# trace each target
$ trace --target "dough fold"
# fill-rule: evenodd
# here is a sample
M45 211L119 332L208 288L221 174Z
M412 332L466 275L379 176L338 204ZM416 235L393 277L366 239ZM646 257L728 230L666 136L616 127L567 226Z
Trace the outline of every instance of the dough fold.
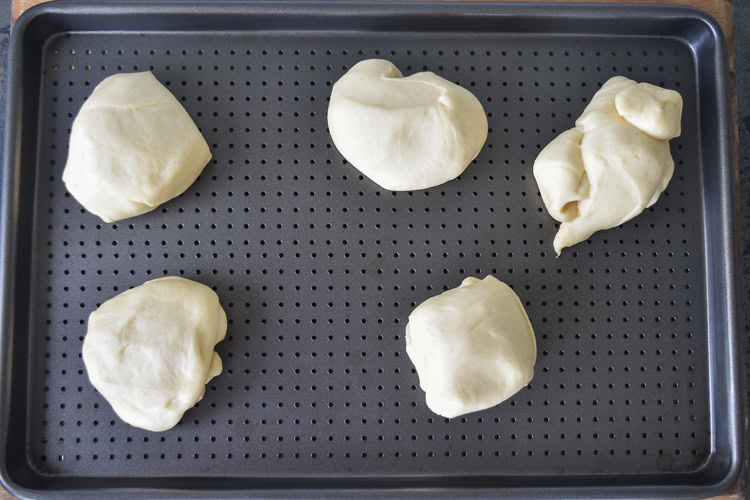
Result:
M393 64L385 60L372 59L359 62L334 84L328 110L328 126L334 143L341 154L358 170L385 189L396 191L419 190L435 186L453 179L462 173L479 153L487 137L488 125L483 107L471 92L430 72L417 73L405 78Z
M638 83L618 75L606 82L593 98L577 121L574 128L562 133L543 149L534 163L533 172L546 207L551 216L562 224L553 242L557 255L565 248L585 240L597 231L617 226L631 219L655 203L670 181L674 170L674 163L670 153L668 140L679 136L682 100L678 92L662 89L646 83Z
M151 281L122 293L104 303L89 316L87 334L84 340L82 357L91 383L107 400L120 418L131 425L152 431L164 431L177 424L184 413L203 397L206 383L222 372L222 361L213 346L225 338L227 327L227 318L216 293L205 285L177 277L167 277Z
M491 407L507 399L524 387L533 378L533 369L536 358L536 344L533 330L520 299L508 286L491 275L482 280L471 277L465 279L460 286L424 301L411 313L406 329L406 350L417 371L421 388L426 392L426 405L435 413L450 418Z
M111 75L99 84L81 108L72 126L68 159L63 175L63 179L69 192L90 212L109 223L146 213L184 192L195 180L211 158L209 147L187 112L175 97L149 72Z

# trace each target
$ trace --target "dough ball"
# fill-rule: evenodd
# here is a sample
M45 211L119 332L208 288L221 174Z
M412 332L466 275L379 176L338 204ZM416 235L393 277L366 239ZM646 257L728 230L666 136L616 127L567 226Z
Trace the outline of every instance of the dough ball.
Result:
M222 372L222 361L213 348L226 335L227 319L216 293L206 286L180 277L167 277L151 281L122 293L104 303L89 316L87 333L83 346L83 360L92 384L106 398L120 418L131 425L152 431L164 431L177 424L185 412L204 396L206 383Z
M63 175L63 179L69 192L90 212L109 223L149 212L161 204L183 193L195 180L212 157L208 146L197 127L177 99L149 72L111 75L99 84L81 108L72 126L68 159Z
M515 394L532 379L536 355L536 345L534 333L523 306L516 294L506 285L492 276L488 276L483 280L471 277L465 279L458 288L447 291L422 303L411 313L406 330L406 350L418 373L421 388L426 392L426 404L434 413L450 418L495 406Z
M405 78L393 64L384 60L373 59L360 62L350 69L333 87L328 110L328 126L333 140L340 153L358 170L385 189L395 191L419 190L439 185L459 176L479 153L488 135L488 123L483 107L474 95L467 90L430 72L417 73Z
M670 181L674 170L674 163L670 153L668 139L680 136L681 126L682 99L679 93L617 76L608 80L594 96L573 128L560 134L538 156L534 164L533 172L546 207L551 216L560 222L560 228L554 240L554 248L558 255L563 249L587 239L596 231L617 226L633 218L655 203Z

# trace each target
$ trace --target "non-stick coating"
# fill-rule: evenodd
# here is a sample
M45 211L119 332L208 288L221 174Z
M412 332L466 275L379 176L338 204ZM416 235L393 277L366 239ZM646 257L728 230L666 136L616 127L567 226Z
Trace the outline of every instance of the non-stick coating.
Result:
M416 498L709 497L727 490L739 476L744 450L743 349L736 206L726 45L717 24L700 11L680 7L411 2L109 2L105 4L57 1L29 10L15 25L9 50L8 110L0 204L0 481L21 497L254 498ZM574 122L598 88L616 74L678 90L684 98L683 136L671 142L676 174L657 204L621 227L599 233L555 259L552 242L557 226L546 212L530 170L540 149ZM228 336L217 348L226 370L208 384L205 398L173 430L153 434L124 424L89 383L80 355L88 315L101 303L128 288L165 275L181 275L215 288L229 317ZM334 82L356 62L373 56L392 60L406 75L429 69L472 90L486 108L490 129L486 146L461 178L424 192L390 193L363 177L336 152L326 128L327 100ZM205 135L215 158L187 193L138 218L107 225L86 212L66 191L61 179L72 122L87 95L109 74L150 70L178 97ZM415 305L470 276L494 275L513 287L525 305L539 341L536 375L529 386L498 407L447 421L429 412L404 346L404 328Z
M31 461L43 472L72 475L218 476L389 475L509 475L685 472L699 468L711 455L701 174L694 60L688 46L671 39L520 36L498 33L472 37L440 34L255 33L233 34L71 34L48 42L43 63L35 265L37 269L29 442ZM570 127L599 87L615 74L680 91L684 100L683 135L670 143L676 166L673 180L657 204L621 227L599 233L556 258L551 245L557 226L544 207L531 171L536 154L555 136ZM204 399L171 431L155 434L125 425L89 383L80 355L88 315L102 302L131 287L165 275L180 275L214 287L229 317L228 337L218 347L225 373L210 382ZM332 84L356 62L369 58L388 58L406 74L430 70L473 91L486 109L491 133L482 152L459 179L425 191L392 193L363 178L336 150L327 131L326 110ZM83 210L61 182L72 119L93 88L108 74L151 70L183 104L205 135L215 157L189 191L150 214L108 225ZM418 304L469 277L490 274L511 285L524 302L537 336L538 358L532 383L501 406L448 421L429 412L405 349L404 331L410 311Z

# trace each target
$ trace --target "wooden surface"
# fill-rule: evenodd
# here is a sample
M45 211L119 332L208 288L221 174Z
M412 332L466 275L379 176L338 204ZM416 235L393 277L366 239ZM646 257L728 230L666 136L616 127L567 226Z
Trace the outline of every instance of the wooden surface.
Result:
M733 99L733 109L735 144L735 159L738 155L737 109L736 104L733 33L732 0L596 0L600 2L613 3L640 3L663 4L678 4L696 7L704 10L714 17L723 29L729 47L731 79ZM49 0L12 0L12 19L13 23L26 9ZM742 481L724 495L715 498L725 500L746 498L746 491L749 486ZM0 487L0 500L10 500L14 498L6 491ZM543 2L560 1L558 0L534 0ZM571 0L577 2L582 0Z

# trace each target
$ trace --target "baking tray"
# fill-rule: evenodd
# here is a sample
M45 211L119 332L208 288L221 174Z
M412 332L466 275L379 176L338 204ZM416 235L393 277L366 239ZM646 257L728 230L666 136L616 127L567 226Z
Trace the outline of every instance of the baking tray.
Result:
M2 193L2 378L0 415L2 480L17 496L58 498L84 495L143 497L466 497L709 496L724 491L738 478L743 452L744 420L737 224L726 49L718 24L704 13L683 7L442 3L54 3L30 10L15 26L10 48L7 132ZM555 258L551 243L557 227L545 210L530 168L540 148L573 123L599 85L616 74L678 90L684 98L683 134L671 143L676 176L657 204L621 227L599 233ZM218 346L225 372L208 384L205 398L171 431L153 434L122 423L88 381L80 355L88 313L117 293L162 275L182 275L214 287L228 313L228 337ZM357 61L375 56L390 59L406 74L429 69L474 91L487 110L490 130L486 146L460 179L425 191L394 193L382 190L344 162L326 131L326 109L332 83ZM152 213L108 225L82 210L61 182L71 121L93 87L109 74L149 69L169 87L202 129L215 158L191 188ZM404 346L404 326L414 305L468 277L489 274L508 282L522 298L536 332L539 353L533 382L505 404L449 421L429 412Z

